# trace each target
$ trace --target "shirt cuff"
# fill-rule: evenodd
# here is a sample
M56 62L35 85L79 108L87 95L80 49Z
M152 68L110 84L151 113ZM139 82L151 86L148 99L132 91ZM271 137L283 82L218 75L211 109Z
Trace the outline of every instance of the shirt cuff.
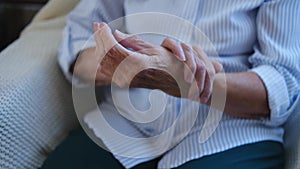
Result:
M268 65L262 65L257 67L250 70L251 71L255 73L260 77L264 84L266 88L268 97L268 101L270 112L270 120L266 122L268 124L266 125L275 126L279 126L285 123L289 115L288 111L289 103L289 98L287 86L284 79L280 73L273 67Z

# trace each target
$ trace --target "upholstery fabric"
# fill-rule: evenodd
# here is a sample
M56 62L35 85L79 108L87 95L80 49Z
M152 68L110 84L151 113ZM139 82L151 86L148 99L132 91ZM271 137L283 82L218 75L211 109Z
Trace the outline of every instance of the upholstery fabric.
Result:
M62 30L65 24L65 16L77 2L77 0L51 0L37 15L31 24L27 27L18 40L13 43L0 54L0 168L6 169L15 168L39 168L48 155L67 135L71 129L75 128L78 124L73 108L71 93L71 86L64 78L57 63L57 49L60 43Z

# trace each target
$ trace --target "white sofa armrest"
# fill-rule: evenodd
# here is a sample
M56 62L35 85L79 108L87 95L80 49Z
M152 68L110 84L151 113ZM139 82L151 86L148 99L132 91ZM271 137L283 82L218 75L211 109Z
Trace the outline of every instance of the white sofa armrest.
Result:
M64 77L57 63L57 49L61 41L62 31L65 24L65 18L64 13L60 15L52 15L55 11L49 11L49 7L59 6L58 4L63 2L60 0L51 0L41 12L37 16L34 22L27 27L20 38L0 53L0 168L10 169L11 168L36 168L40 167L47 156L65 137L69 131L77 127L78 123L73 107L71 92L71 86ZM68 11L77 4L78 0L66 0L73 3L68 3ZM62 10L64 5L61 5Z

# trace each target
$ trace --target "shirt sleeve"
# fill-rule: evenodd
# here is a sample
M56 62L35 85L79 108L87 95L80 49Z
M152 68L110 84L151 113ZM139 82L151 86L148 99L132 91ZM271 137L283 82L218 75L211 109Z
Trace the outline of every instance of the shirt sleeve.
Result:
M300 83L300 14L300 0L270 0L263 3L262 6L258 9L257 18L257 38L258 44L254 49L254 54L249 58L249 62L253 65L252 71L256 73L263 81L267 91L269 106L271 113L270 120L267 121L267 125L274 126L278 126L284 124L291 113L294 109L299 99Z
M108 0L81 0L77 6L73 9L67 17L66 25L63 32L63 37L61 45L58 52L58 61L61 68L64 74L68 81L72 83L73 74L69 71L71 66L76 59L80 51L88 48L96 46L95 40L93 38L93 22L104 22L109 23L123 16L123 0L116 0L112 1ZM77 79L75 77L73 83L77 85L83 84ZM113 29L119 29L120 24L113 24Z

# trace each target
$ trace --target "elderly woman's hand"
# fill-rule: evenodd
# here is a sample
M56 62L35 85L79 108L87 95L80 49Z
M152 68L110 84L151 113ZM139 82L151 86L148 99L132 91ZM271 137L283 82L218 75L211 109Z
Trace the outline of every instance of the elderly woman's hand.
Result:
M95 33L96 47L88 49L82 52L77 59L74 74L87 81L94 83L99 86L106 85L113 83L121 87L139 87L153 89L159 89L171 95L178 97L185 97L199 101L199 97L202 103L206 103L210 97L212 90L214 76L222 67L215 62L210 61L201 48L194 46L190 46L184 43L178 44L174 41L170 39L166 39L161 46L156 46L142 40L136 36L127 35L117 31L112 36L111 29L104 23L99 24L95 23L94 28ZM195 78L196 82L194 86L192 84ZM132 49L135 51L128 50L128 48Z
M162 60L158 61L165 64L166 69L164 69L173 75L172 71L178 72L174 74L181 77L175 77L177 80L182 78L183 76L186 83L190 84L190 88L187 95L180 97L187 97L191 99L199 101L203 103L207 103L211 95L213 86L214 75L222 70L222 66L218 62L209 60L209 59L199 46L191 46L184 43L180 44L171 39L167 38L162 43L161 47L155 46L144 41L140 39L136 36L127 35L116 31L115 36L124 47L129 48L147 55L155 55ZM181 66L184 61L183 69L178 69L174 70L175 65L180 64ZM165 77L160 79L162 80L159 84L162 86L157 88L162 88L165 80L170 78ZM174 59L165 49L167 49L172 52L173 56L175 55L179 60ZM185 87L179 89L185 91L186 86L182 81L180 85L185 86ZM168 60L167 62L162 61L167 58L165 57L173 59L172 61ZM195 79L198 85L191 85ZM162 76L162 71L161 74L157 74L156 76ZM181 92L181 94L186 92Z
M94 23L94 37L96 41L96 47L89 48L81 51L74 65L73 74L77 77L86 82L90 83L94 83L98 86L107 85L111 84L112 78L114 72L118 66L125 58L129 56L133 56L134 53L126 49L118 43L112 34L111 30L107 24L103 23Z
M96 43L96 47L90 48L83 51L81 53L78 57L73 71L76 76L87 82L94 83L98 86L107 85L113 83L120 87L126 87L130 85L131 81L137 74L141 75L140 71L147 70L147 73L151 72L151 76L158 82L155 87L153 85L149 86L148 83L153 81L142 76L142 80L136 81L132 84L147 84L147 86L135 86L138 87L142 87L160 89L174 95L179 96L178 91L175 95L175 86L170 88L174 83L170 83L166 78L164 82L159 79L165 77L166 73L163 73L153 76L153 73L158 73L150 70L157 69L168 72L166 68L172 65L182 70L182 65L176 58L172 56L171 52L162 47L153 45L143 41L134 36L121 42L128 42L133 43L140 48L139 52L129 50L123 46L116 40L107 24L103 23L94 23L94 36ZM116 32L115 36L119 38L118 40L123 39L120 36L124 35L130 37L127 35ZM168 85L168 92L162 88L167 85Z
M167 38L163 41L162 46L173 52L178 59L184 61L186 65L184 71L184 77L187 82L192 83L194 79L196 80L198 89L199 89L199 94L193 86L189 92L189 98L194 99L198 99L200 94L200 102L207 103L211 95L213 87L214 77L216 73L222 71L222 66L219 62L209 59L203 50L198 46L193 46L183 43L176 43L173 39Z

